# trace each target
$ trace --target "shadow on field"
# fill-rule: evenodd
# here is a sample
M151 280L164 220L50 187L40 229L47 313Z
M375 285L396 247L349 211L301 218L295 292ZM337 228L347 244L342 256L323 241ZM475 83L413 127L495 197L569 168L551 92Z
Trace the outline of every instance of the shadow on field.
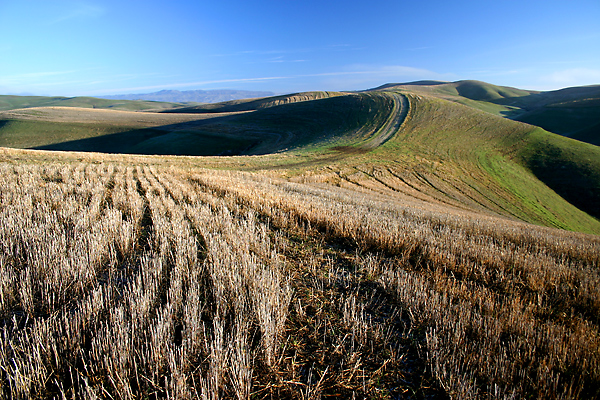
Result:
M231 116L213 118L209 120L195 121L149 128L135 129L117 133L68 141L41 146L33 147L38 150L48 150L94 152L117 154L175 155L196 156L237 155L257 145L257 137L251 135L227 134L227 128L222 126L233 117Z
M566 200L581 210L600 220L600 177L597 170L584 163L567 160L563 157L561 149L548 146L545 148L541 148L528 160L528 164L533 173L543 182L549 187Z

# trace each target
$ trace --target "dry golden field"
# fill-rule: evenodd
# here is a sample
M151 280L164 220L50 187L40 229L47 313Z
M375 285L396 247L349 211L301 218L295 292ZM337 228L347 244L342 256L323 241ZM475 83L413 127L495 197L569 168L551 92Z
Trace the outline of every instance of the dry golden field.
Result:
M34 108L15 109L6 111L0 111L0 119L5 120L16 119L38 121L70 123L103 124L109 124L113 126L127 126L154 127L195 121L204 119L210 116L199 114L165 113L125 111L121 110L101 109L70 107L36 107ZM228 115L233 113L220 113Z
M473 398L597 398L600 394L600 237L527 224L507 218L413 198L409 201L381 192L340 187L314 179L301 183L254 173L201 169L186 159L171 166L141 157L90 155L84 160L42 161L17 154L0 161L0 398L171 398L175 399L262 398Z

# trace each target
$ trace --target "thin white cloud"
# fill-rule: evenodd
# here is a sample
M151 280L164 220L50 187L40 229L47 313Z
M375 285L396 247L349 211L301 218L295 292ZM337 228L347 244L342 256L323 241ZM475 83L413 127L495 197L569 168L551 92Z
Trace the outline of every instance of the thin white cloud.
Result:
M159 85L143 86L114 89L109 89L87 93L88 95L97 94L112 94L136 92L148 90L156 90L189 87L195 87L202 86L225 83L248 82L255 82L286 79L290 77L276 76L274 77L242 78L233 79L211 80L192 82L164 84Z
M230 53L219 53L208 55L211 57L235 57L251 55L255 55L259 56L264 55L285 55L302 54L323 51L335 51L337 52L359 50L365 48L355 48L348 44L339 44L335 45L329 45L318 47L288 49L284 50L282 49L260 50L246 50Z
M487 69L484 69L480 70L474 70L466 73L469 75L510 75L525 72L528 70L503 70Z
M62 76L72 74L79 71L73 70L69 70L67 71L46 71L20 74L5 76L0 77L0 84L5 85L19 85L35 83L39 82L41 80L45 80L51 77Z
M600 84L600 69L576 68L557 71L542 78L542 81L551 85L568 86L575 86L595 84Z
M432 49L435 47L429 46L423 46L419 47L414 47L402 49L405 51L419 51Z
M189 82L125 88L115 89L111 90L115 92L136 91L183 87L201 86L225 83L236 83L270 81L279 80L289 80L301 78L360 76L368 77L369 80L374 80L390 78L407 79L418 79L423 78L434 79L440 79L450 76L447 74L443 75L424 69L402 66L385 66L365 68L361 69L354 65L351 70L308 74L250 78L242 78ZM110 92L110 90L105 90L102 92Z
M83 93L75 93L79 95L98 95L141 92L166 89L187 88L196 88L226 84L238 84L267 82L286 81L281 87L285 86L326 88L328 90L347 90L362 89L392 82L403 82L424 79L451 80L456 76L449 74L441 74L425 69L396 65L375 66L371 65L352 65L336 71L301 74L257 77L242 77L238 78L175 82L161 84L118 87L103 89L92 89L101 86L116 86L118 81L139 80L143 75L131 74L123 74L109 78L105 76L87 80L78 79L76 82L80 88L85 87L90 88ZM62 84L67 85L74 83L73 77L68 75L79 71L52 71L23 74L0 78L0 85L27 87L29 91L33 87L57 87ZM142 74L148 77L156 74Z
M277 56L279 57L274 57L266 61L269 63L293 63L306 62L306 60L302 59L287 59L283 56Z
M97 18L105 15L106 11L103 7L86 1L72 1L67 3L66 3L62 14L49 21L49 25L53 25L74 19L89 18Z
M316 87L323 88L327 90L361 90L379 86L388 83L396 83L420 80L456 80L455 74L441 74L430 70L400 65L352 65L341 71L302 75L301 77L323 77Z
M386 65L382 66L364 65L354 65L349 67L344 71L333 72L305 75L301 76L336 76L340 77L347 76L363 76L371 80L380 80L387 81L381 83L386 83L392 81L398 81L414 79L438 79L440 80L454 78L454 74L441 74L425 69L399 65Z

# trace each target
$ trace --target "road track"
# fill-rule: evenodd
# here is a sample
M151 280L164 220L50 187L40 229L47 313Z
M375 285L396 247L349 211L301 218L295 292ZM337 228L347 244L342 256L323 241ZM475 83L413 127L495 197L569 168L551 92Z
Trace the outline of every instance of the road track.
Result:
M369 149L373 149L382 145L394 136L398 131L404 122L408 114L410 107L407 97L399 93L387 93L381 95L392 97L393 103L393 108L383 125L366 144L365 147Z

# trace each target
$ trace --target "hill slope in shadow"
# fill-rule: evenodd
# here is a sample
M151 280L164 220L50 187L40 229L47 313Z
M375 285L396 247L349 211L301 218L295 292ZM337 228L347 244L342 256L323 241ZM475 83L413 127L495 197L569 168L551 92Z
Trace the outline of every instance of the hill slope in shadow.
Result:
M404 90L426 94L449 100L501 116L538 126L548 131L600 146L600 85L567 88L553 91L539 92L494 85L478 81L439 82L433 81L420 81L411 83L389 84L379 87L373 90Z
M458 84L413 85L358 93L313 92L181 109L179 113L148 114L157 121L140 123L140 113L132 113L131 123L118 125L110 112L105 120L60 122L35 115L36 109L28 111L33 117L26 119L3 119L0 134L2 145L17 147L51 150L141 154L207 156L262 155L258 157L202 158L199 162L218 167L271 172L304 179L308 176L334 184L422 200L438 204L506 216L533 223L586 232L600 233L598 202L600 198L600 148L552 134L541 129L439 98L454 92L472 90L473 82ZM537 95L489 86L482 92L470 91L470 97L505 99L526 98ZM171 122L159 118L175 118Z

